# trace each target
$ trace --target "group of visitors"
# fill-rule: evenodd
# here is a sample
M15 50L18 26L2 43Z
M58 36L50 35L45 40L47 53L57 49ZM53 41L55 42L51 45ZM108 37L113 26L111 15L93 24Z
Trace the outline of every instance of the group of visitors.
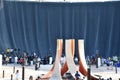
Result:
M37 64L37 68L36 69L40 67L40 65L42 62L41 63L41 58L36 55L38 54L34 53L30 55L26 53L28 52L24 51L23 50L23 55L20 56L16 55L16 50L11 49L7 48L5 53L2 53L3 57L3 64L7 64L6 65L9 63L13 63L11 62L18 63L24 65L31 65L33 62L33 64ZM108 57L108 58L103 60L103 61L107 66L108 71L110 69L112 69L111 64L112 66L115 65L120 62L120 58L118 56L114 56L112 57ZM90 57L88 56L87 55L86 60L88 63L91 62L91 64L95 64L98 62L96 62L98 57L100 56L94 56L96 57L92 56ZM84 78L81 78L80 73L79 75L79 71L76 71L75 75L74 75L76 80L84 80ZM45 56L44 61L45 59L45 63L49 63L48 57L49 59L50 55L46 55L48 56ZM63 58L62 56L60 63L61 61L62 66L64 64L66 60L65 56ZM19 70L17 70L16 73L16 80L19 80ZM41 79L39 76L35 79L37 80L41 80ZM33 78L34 77L30 76L29 80L33 80ZM108 80L112 80L111 76L110 78L106 79ZM103 78L99 80L105 80ZM19 49L18 52L19 54ZM50 63L52 63L51 61Z
M52 54L48 54L41 58L41 57L34 52L30 54L26 53L28 52L24 50L25 51L20 52L20 49L13 49L7 48L5 51L0 53L2 56L2 60L3 62L2 63L7 65L9 63L15 63L23 65L30 65L39 63L44 64L52 64L53 62Z

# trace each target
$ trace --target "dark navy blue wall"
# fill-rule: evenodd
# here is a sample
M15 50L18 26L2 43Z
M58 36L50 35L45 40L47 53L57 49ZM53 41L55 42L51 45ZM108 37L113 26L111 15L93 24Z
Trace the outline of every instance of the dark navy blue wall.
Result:
M45 3L25 2L13 2L5 1L4 4L4 8L0 10L0 52L5 51L6 48L20 48L22 52L24 50L25 50L29 53L36 52L38 55L43 56L49 54L49 49L54 57L56 53L56 39L61 38L65 40L65 39L69 39L74 38L76 41L76 56L78 52L77 49L77 40L80 39L84 39L85 41L85 49L86 55L92 55L96 54L96 50L98 50L101 55L105 57L114 55L118 55L120 56L120 27L120 11L119 6L120 8L120 2L116 2L92 3Z

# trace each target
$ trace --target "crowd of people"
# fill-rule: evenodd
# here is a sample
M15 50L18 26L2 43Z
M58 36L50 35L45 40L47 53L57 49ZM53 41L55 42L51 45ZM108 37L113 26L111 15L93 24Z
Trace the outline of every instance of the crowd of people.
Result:
M92 65L97 64L97 61L99 57L100 59L101 65L106 64L108 66L112 65L115 66L119 66L120 67L118 64L120 64L120 57L116 56L115 56L104 58L100 56L96 57L97 56L87 56L86 59L87 64L90 65L91 64Z
M47 56L49 55L45 56L44 60L42 60L39 56L38 57L36 53L33 53L30 55L26 53L28 52L24 51L23 51L22 55L16 55L20 53L20 49L13 49L7 48L6 51L1 53L3 57L2 56L3 61L2 59L3 66L5 64L7 65L9 63L14 63L24 65L31 65L36 64L37 68L36 66L36 71L39 67L40 69L40 64L49 64L49 62L52 64L52 62L49 61L49 58L51 55ZM97 55L95 56L88 56L86 57L86 61L88 65L92 65L97 64L97 58L100 58L101 60L101 65L104 64L108 65L107 66L107 69L112 69L111 64L112 66L116 66L120 67L120 57L116 56L106 58L106 59L101 57ZM80 79L80 75L78 71L76 71L75 76L76 80L79 80ZM65 63L65 59L66 59L64 55L61 59L61 62L59 62L63 65ZM16 73L16 80L18 80L19 76L19 70L17 70ZM33 80L33 78L34 77L30 76L29 80ZM41 80L39 76L38 76L36 80ZM109 79L108 77L108 80L112 80L111 76ZM80 60L76 58L75 58L76 61ZM99 80L104 80L103 78Z
M20 52L20 49L13 49L7 48L6 51L5 51L1 53L2 57L2 62L3 66L5 63L7 65L9 63L14 63L24 65L29 65L38 64L39 68L40 66L40 64L50 64L48 63L52 64L53 62L52 56L50 55L43 56L45 57L41 59L41 57L39 56L34 52L30 54L28 54L25 50L22 52Z

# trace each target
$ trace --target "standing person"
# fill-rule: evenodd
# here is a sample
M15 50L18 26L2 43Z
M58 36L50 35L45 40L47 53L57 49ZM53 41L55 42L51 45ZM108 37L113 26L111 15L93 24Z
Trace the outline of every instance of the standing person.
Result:
M16 79L14 80L20 80L20 76L19 71L18 69L16 72Z
M18 63L18 59L17 54L14 58L14 63L18 64L16 63Z
M79 75L78 71L76 71L75 76L76 80L79 80L80 78L80 73Z
M6 66L7 65L9 61L9 57L6 57L5 62L6 62Z
M38 64L39 69L40 68L41 60L41 58L39 57L37 58Z

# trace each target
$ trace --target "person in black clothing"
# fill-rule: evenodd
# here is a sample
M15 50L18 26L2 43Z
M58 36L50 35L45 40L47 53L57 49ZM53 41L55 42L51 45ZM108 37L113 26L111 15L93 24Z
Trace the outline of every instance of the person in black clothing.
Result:
M76 71L75 76L76 80L79 80L80 78L80 73L79 75L78 71Z

